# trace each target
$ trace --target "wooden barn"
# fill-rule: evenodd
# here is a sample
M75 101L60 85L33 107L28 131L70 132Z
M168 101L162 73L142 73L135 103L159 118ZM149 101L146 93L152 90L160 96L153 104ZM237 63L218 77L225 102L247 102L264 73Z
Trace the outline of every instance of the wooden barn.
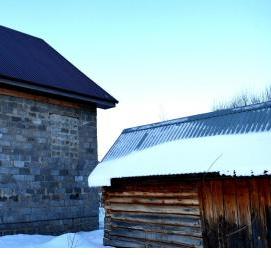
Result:
M104 244L117 247L271 247L271 155L271 102L244 107L214 112L126 129L122 133L102 161L94 170L89 177L89 186L103 186L105 214Z

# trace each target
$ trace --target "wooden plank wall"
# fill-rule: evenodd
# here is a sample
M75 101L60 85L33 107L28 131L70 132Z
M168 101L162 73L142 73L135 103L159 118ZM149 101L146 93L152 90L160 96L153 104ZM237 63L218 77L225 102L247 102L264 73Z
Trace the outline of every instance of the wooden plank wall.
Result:
M172 179L169 180L160 178L154 180L150 179L139 180L135 179L113 181L112 186L104 189L104 204L106 212L105 225L104 244L117 247L202 247L203 243L198 192L198 182L192 181L183 182Z
M199 188L199 193L203 226L203 230L204 246L209 247L271 247L271 179L269 175L265 177L237 178L219 179L202 179Z

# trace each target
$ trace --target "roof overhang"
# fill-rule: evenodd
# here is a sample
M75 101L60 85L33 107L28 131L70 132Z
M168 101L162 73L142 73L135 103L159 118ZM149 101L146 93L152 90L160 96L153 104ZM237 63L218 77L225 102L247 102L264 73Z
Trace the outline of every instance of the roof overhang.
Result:
M76 101L89 104L95 104L98 108L107 109L115 107L118 102L118 101L113 102L98 98L84 95L60 89L58 89L42 85L31 83L29 82L13 80L0 76L0 84L7 86L10 88L23 90L26 91L30 91L42 94L57 96L63 98L70 99L68 100Z

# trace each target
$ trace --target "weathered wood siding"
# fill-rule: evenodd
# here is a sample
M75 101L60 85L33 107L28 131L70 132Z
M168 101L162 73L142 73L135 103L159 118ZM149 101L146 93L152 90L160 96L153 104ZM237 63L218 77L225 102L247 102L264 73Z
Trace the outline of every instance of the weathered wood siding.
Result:
M269 175L265 177L237 178L211 179L202 179L199 186L199 195L201 203L203 228L204 246L209 247L271 247L271 179Z
M111 187L104 188L104 200L106 212L104 244L119 247L237 247L271 247L271 176L266 176L245 178L209 176L187 176L136 178L114 180Z
M146 180L146 178L139 181L131 179L127 180L117 180L113 181L112 186L104 189L104 203L106 211L105 225L104 244L117 247L203 247L201 222L200 217L200 210L198 194L198 182L192 181L179 182L173 178L165 180L159 178L155 180Z

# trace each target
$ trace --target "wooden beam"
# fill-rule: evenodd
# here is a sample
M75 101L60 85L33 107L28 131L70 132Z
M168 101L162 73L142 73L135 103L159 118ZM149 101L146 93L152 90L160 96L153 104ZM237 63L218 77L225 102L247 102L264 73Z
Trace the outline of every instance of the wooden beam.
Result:
M78 108L86 107L86 104L82 104L82 103L68 101L66 100L53 98L35 94L33 93L20 91L18 90L10 89L2 87L0 87L0 95L4 95L9 96L22 98L30 100L32 100L44 103L52 104L67 107L74 108Z

